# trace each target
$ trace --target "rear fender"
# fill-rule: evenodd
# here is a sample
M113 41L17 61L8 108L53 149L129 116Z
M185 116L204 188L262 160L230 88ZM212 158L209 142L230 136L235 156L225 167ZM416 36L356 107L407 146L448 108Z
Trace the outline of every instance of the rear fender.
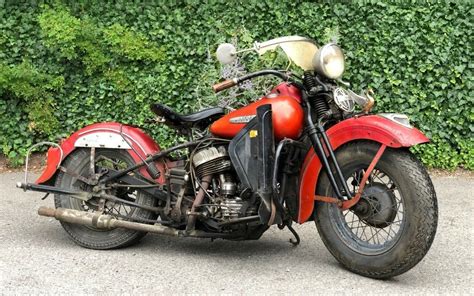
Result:
M381 143L393 148L411 147L417 144L429 142L429 139L420 131L413 127L408 127L390 119L377 115L369 115L345 120L333 126L327 130L327 135L332 146L335 151L342 145L352 141L361 140L369 140ZM299 203L299 208L297 222L304 223L312 214L314 206L314 199L317 183L322 166L321 162L315 153L314 149L310 149L307 154L304 161L300 172Z
M87 126L74 133L68 138L62 141L60 145L63 152L62 159L59 147L53 147L48 150L46 167L42 174L34 183L39 184L48 183L52 181L61 162L71 153L76 149L82 147L86 148L93 147L99 148L122 149L127 150L130 155L136 163L141 163L141 158L145 158L160 151L159 145L148 135L138 128L114 122L107 122L103 123L98 123ZM161 175L155 180L162 185L165 181L165 173L164 164L155 162L156 167ZM144 166L139 171L145 178L152 179ZM124 140L120 134L122 132L127 141Z

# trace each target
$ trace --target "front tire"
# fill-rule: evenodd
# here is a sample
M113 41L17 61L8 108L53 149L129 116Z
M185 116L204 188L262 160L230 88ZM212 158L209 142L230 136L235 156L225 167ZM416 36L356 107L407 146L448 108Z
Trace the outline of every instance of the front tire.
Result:
M324 243L333 256L348 269L364 276L381 279L388 278L404 273L416 265L427 253L433 241L436 231L438 216L436 195L430 178L423 165L407 150L387 148L370 176L360 200L353 208L342 212L335 204L317 202L314 214L314 218L319 233ZM349 187L353 192L357 191L362 176L380 147L378 143L363 141L348 144L337 150L336 157ZM335 196L325 171L318 182L317 194L327 196Z

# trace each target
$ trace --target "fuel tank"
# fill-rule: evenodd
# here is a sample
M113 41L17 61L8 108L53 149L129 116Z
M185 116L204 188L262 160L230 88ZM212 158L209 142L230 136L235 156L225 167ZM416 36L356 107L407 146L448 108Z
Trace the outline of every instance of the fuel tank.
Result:
M300 136L303 128L303 122L304 112L300 104L301 99L299 90L295 86L283 83L273 89L269 94L257 101L242 108L229 113L213 123L210 128L211 133L216 136L223 138L232 138L237 135L240 130L255 116L257 107L266 104L272 104L272 112L274 136L278 140L285 138L297 139Z

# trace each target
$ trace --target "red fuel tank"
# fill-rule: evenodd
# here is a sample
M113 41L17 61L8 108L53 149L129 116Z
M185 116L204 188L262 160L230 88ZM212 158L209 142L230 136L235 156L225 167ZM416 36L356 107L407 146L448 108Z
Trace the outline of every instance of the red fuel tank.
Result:
M246 124L252 116L256 115L256 108L267 103L272 105L272 119L275 138L279 140L286 138L296 139L300 136L303 128L303 122L304 112L300 104L300 95L299 91L296 87L282 83L274 89L268 95L253 103L242 108L229 113L213 123L210 128L211 133L216 136L224 138L233 138Z

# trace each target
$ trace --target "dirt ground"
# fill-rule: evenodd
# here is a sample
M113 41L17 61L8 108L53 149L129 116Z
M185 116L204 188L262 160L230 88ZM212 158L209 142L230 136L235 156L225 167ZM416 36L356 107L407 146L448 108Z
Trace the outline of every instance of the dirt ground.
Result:
M33 172L41 172L43 169L45 165L46 157L46 153L33 153L29 160L29 170ZM0 155L0 173L7 173L20 172L24 171L24 167L23 165L19 167L12 167L9 163L6 157L2 155Z

